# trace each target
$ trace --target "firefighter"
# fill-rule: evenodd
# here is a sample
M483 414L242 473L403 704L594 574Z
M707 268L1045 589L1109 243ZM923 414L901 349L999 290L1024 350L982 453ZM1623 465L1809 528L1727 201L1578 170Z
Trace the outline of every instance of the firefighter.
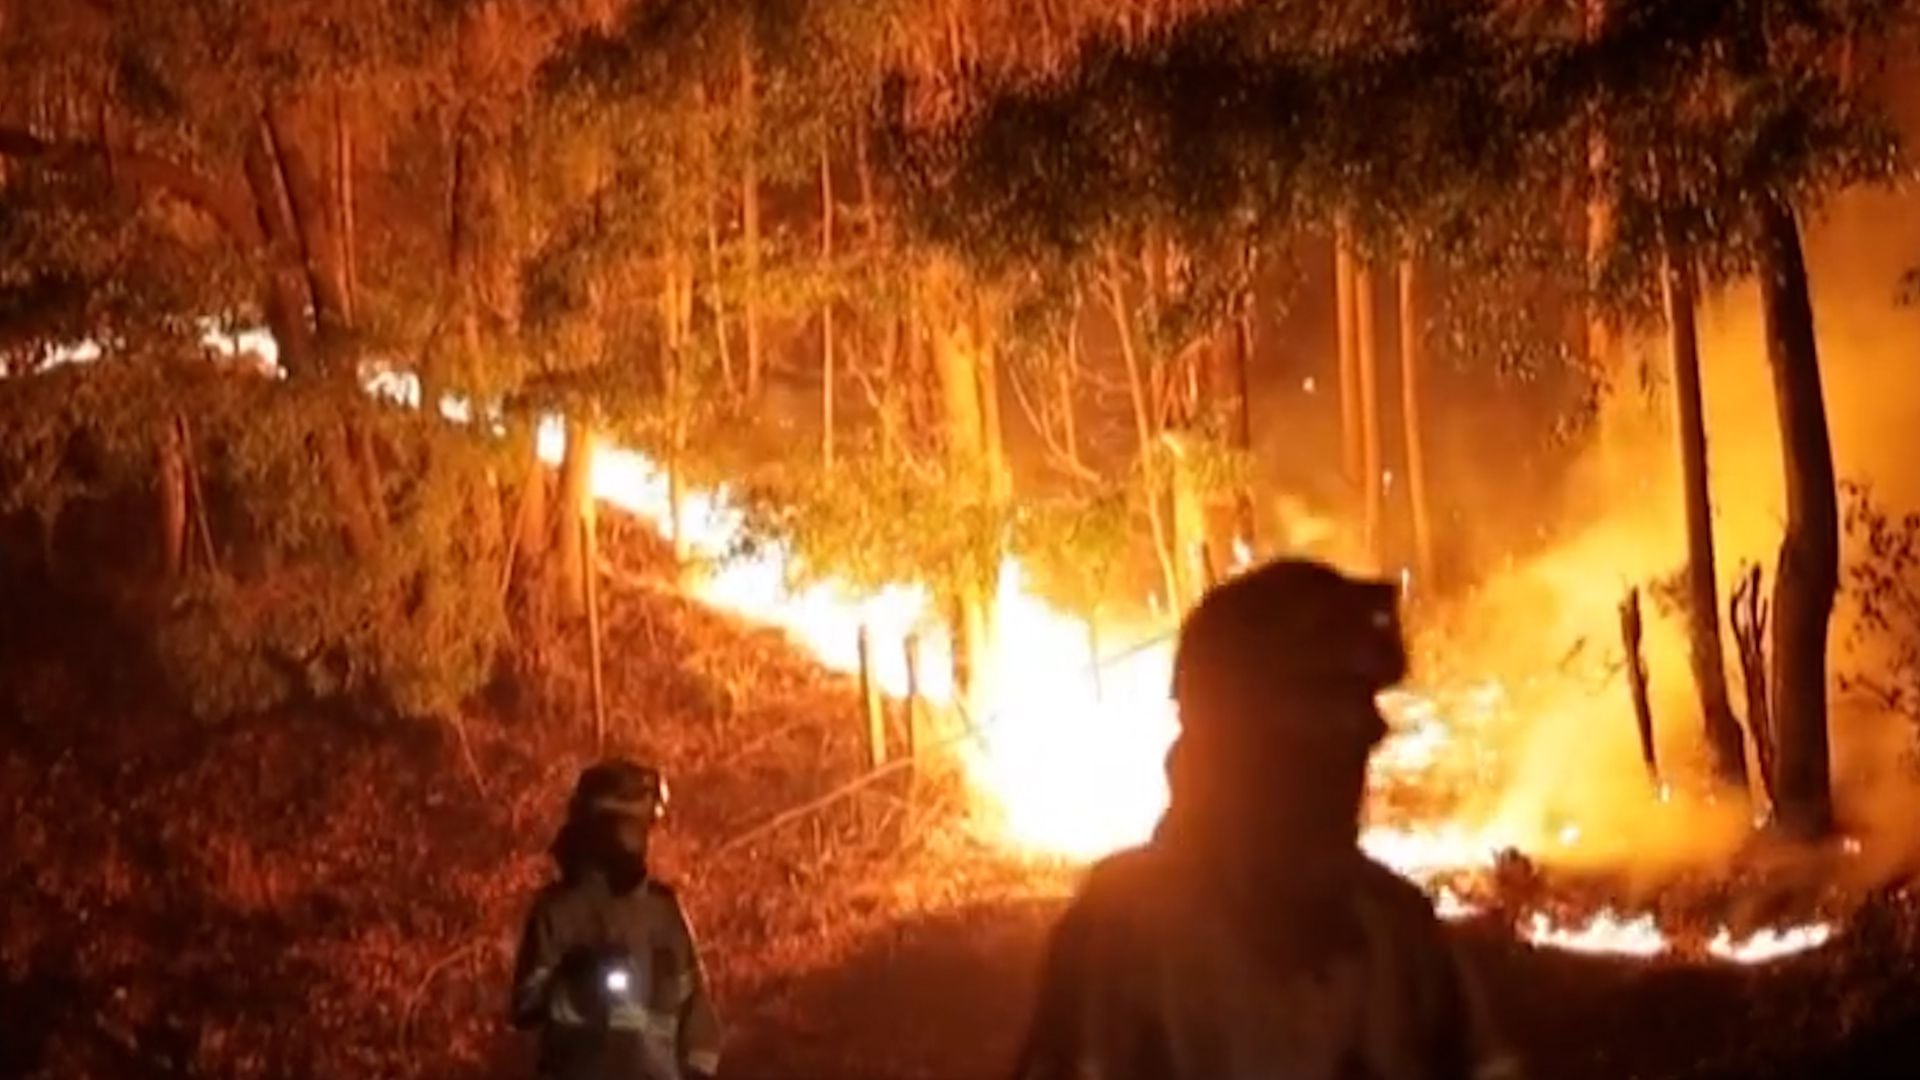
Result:
M692 933L673 889L648 874L647 843L669 800L666 784L656 769L617 758L587 768L576 782L564 824L551 848L560 879L538 893L526 922L515 967L510 1015L518 1028L539 1030L539 1080L689 1080L716 1074L721 1034Z
M1518 1076L1517 1066L1493 1043L1477 993L1423 893L1364 856L1358 844L1367 759L1387 730L1374 696L1403 678L1407 664L1392 585L1354 580L1317 563L1281 560L1212 589L1187 618L1178 641L1173 686L1182 731L1168 757L1170 805L1150 843L1096 865L1052 934L1034 1017L1016 1074L1022 1080L1485 1080Z

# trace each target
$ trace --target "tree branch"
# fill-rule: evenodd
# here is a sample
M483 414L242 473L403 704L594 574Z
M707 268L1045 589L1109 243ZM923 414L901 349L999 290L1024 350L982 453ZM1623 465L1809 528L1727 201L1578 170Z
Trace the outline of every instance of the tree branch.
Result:
M24 129L0 126L0 157L39 162L55 169L74 172L97 168L110 174L116 182L149 193L169 195L202 212L243 247L258 247L264 240L245 195L227 187L187 165L155 155L111 147L102 142L44 139Z

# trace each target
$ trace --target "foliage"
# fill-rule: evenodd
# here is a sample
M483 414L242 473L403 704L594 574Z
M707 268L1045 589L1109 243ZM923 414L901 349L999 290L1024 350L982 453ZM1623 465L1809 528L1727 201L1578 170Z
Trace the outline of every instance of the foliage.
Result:
M1113 594L1132 542L1134 509L1125 490L1106 490L1075 497L1044 500L1023 507L1015 522L1013 549L1072 609L1093 612Z
M803 581L834 577L866 589L895 584L919 584L943 594L965 585L993 582L1008 529L1006 508L965 496L938 468L890 464L877 453L853 451L830 473L811 463L796 462L768 471L743 489L747 554L776 543L793 553L793 567Z
M317 475L310 448L323 426L338 423L340 415L256 375L226 372L197 357L180 367L112 358L0 384L0 514L32 513L54 535L63 516L91 504L122 514L129 494L146 497L164 433L177 418L188 417L218 563L168 585L152 641L184 696L209 716L264 709L294 697L369 699L411 716L449 712L485 681L505 629L498 590L498 538L474 527L482 500L498 498L484 480L493 452L463 433L353 397L337 404L371 424L386 466L379 500L392 525L389 540L372 560L353 559L341 543L329 491Z
M1842 677L1842 688L1858 693L1914 725L1920 736L1920 511L1896 515L1877 500L1870 485L1849 482L1842 487L1845 498L1844 529L1856 552L1847 564L1845 592L1857 615L1851 643L1865 663Z

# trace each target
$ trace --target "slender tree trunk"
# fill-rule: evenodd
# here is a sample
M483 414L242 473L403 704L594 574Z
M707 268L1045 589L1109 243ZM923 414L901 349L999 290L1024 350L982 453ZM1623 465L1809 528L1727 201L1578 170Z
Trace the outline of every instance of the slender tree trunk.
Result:
M1364 472L1356 324L1355 271L1351 230L1345 213L1336 219L1334 272L1338 373L1341 416L1340 432L1342 468L1351 490L1361 484Z
M1783 448L1786 497L1786 518L1773 601L1773 691L1779 824L1792 834L1810 838L1828 834L1833 823L1827 721L1826 657L1830 619L1838 582L1838 513L1835 477L1807 277L1796 218L1791 208L1775 199L1762 207L1760 272L1764 319Z
M178 577L185 570L189 527L186 452L177 418L168 416L160 433L156 478L160 560L163 573L170 578Z
M586 553L584 549L581 523L591 511L591 475L597 434L593 423L582 413L567 417L566 445L559 476L559 496L552 519L550 549L557 553L558 586L563 610L574 615L582 614L585 597Z
M720 366L722 386L728 396L737 393L728 326L720 240L720 219L722 212L721 184L715 149L715 138L711 123L703 123L700 139L703 186L706 194L702 211L707 252L706 304L712 323L716 353ZM699 98L704 108L708 99L702 89Z
M834 325L834 303L830 294L822 305L820 316L822 359L821 440L823 466L830 474L834 467L835 449L835 395L836 367ZM835 213L831 166L830 142L823 140L819 158L819 178L822 218L821 231L822 272L830 278L833 272Z
M1743 733L1731 709L1720 629L1716 565L1699 352L1695 318L1696 305L1692 270L1683 257L1669 250L1663 269L1664 289L1673 377L1687 531L1686 616L1690 662L1702 713L1705 734L1717 778L1732 788L1745 791L1746 775Z
M743 40L740 58L740 91L741 121L744 134L741 188L744 257L746 272L742 299L746 353L746 398L756 402L762 393L763 369L761 310L761 221L759 165L756 145L758 116L756 73L751 40Z
M1604 317L1599 295L1603 262L1612 234L1612 208L1603 188L1608 168L1608 147L1599 127L1599 116L1589 116L1588 146L1588 179L1593 188L1586 205L1586 238L1587 282L1590 292L1586 306L1585 331L1586 360L1592 373L1603 378L1611 372L1616 349L1611 328ZM1608 0L1583 0L1583 36L1591 42L1602 33L1607 16Z
M278 204L269 217L286 232L281 247L298 252L314 316L315 362L327 377L359 389L352 357L346 349L351 324L347 312L341 250L325 191L295 134L289 107L277 102L265 109L260 140L267 155L261 165L272 167L267 180ZM321 461L337 503L350 549L357 557L368 557L379 547L384 529L380 510L378 478L369 471L373 461L364 437L351 420L350 407L342 401L340 417L317 431Z
M903 316L889 314L884 317L878 360L878 380L881 398L878 410L880 433L880 450L883 463L891 467L901 453L901 395L897 384L904 366L901 362L901 351L904 339Z
M351 375L349 357L339 355L351 326L346 298L343 249L332 225L336 215L298 136L290 107L276 102L265 110L265 128L281 180L309 284L317 331L328 361Z
M578 520L583 567L584 605L588 624L589 668L596 755L605 754L607 721L602 658L603 654L598 589L599 578L597 520L593 503L590 498L583 505L583 514Z
M358 291L355 197L355 150L352 126L346 105L344 92L336 88L334 106L336 184L335 203L337 207L346 311L349 320L354 317Z
M993 462L988 440L980 368L981 355L972 333L973 320L948 310L935 337L932 356L941 390L946 433L946 451L952 475L968 499L994 498ZM955 583L952 640L954 644L955 685L973 723L982 720L979 711L989 699L988 683L991 634L990 604L993 591L989 582L963 581Z
M1232 446L1245 457L1245 465L1251 469L1253 446L1251 424L1250 370L1255 344L1251 290L1235 320L1233 346L1230 353L1232 394L1234 399L1231 432ZM1241 483L1236 493L1234 532L1238 541L1251 549L1257 547L1259 541L1253 494L1253 477L1247 476Z
M1416 266L1411 258L1402 258L1399 267L1399 314L1403 435L1407 468L1407 486L1416 556L1416 567L1422 581L1431 586L1435 568L1432 527L1426 478L1421 407L1420 375L1425 362L1422 347L1422 325L1419 317Z
M691 337L692 270L689 262L674 259L666 276L662 298L662 314L670 423L668 460L669 502L669 520L672 547L677 568L684 570L690 562L692 551L685 527L685 473L692 388L688 382L687 355Z
M1165 494L1158 463L1160 457L1148 388L1140 366L1131 328L1130 319L1116 274L1110 273L1105 288L1111 313L1115 323L1126 371L1141 461L1144 500L1154 549L1160 567L1169 609L1177 612L1183 608L1178 563L1172 548L1162 503Z
M1067 341L1066 354L1060 367L1057 390L1061 423L1063 446L1069 466L1078 474L1090 473L1081 456L1076 404L1078 375L1080 360L1080 336L1079 327L1082 309L1080 296L1077 291L1066 333Z
M540 459L536 450L530 447L524 466L524 475L517 502L514 527L516 536L511 544L515 554L509 569L510 581L528 582L534 579L545 560L550 537L548 499L549 478L546 466Z
M1383 492L1382 488L1383 458L1379 423L1378 366L1376 347L1376 310L1373 272L1370 264L1361 259L1354 276L1357 375L1361 429L1361 447L1364 547L1371 570L1379 571L1384 565L1382 528Z
M247 140L242 161L264 245L263 292L262 307L278 350L278 363L290 378L307 378L319 375L308 318L305 282L298 270L298 254L267 140L263 135Z
M987 495L997 504L1006 504L1012 498L1012 474L1006 450L1001 410L998 356L985 315L976 308L975 327L975 342L978 353L975 369L978 385L982 431L983 460L986 469Z

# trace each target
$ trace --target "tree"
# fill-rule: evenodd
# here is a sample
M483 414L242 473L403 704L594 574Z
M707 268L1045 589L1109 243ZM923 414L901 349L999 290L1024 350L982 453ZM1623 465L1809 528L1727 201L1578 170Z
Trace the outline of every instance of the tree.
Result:
M1870 12L1756 1L1704 7L1621 0L1572 38L1536 33L1526 17L1427 5L1329 30L1287 5L1198 16L1147 42L1090 49L1074 75L1051 84L1002 88L992 103L941 133L967 182L940 188L939 226L960 239L1016 233L1072 252L1111 229L1155 221L1169 210L1161 192L1201 193L1176 202L1172 214L1220 221L1335 209L1367 214L1351 228L1388 251L1410 236L1460 252L1474 249L1475 216L1494 216L1515 191L1547 195L1538 179L1596 173L1610 209L1611 246L1639 282L1658 240L1727 274L1755 266L1761 278L1787 457L1789 508L1777 594L1775 689L1782 775L1781 818L1797 831L1817 835L1830 819L1825 760L1824 647L1834 579L1833 481L1795 206L1852 179L1885 174L1886 145L1870 113L1824 74L1836 27L1859 29ZM1728 762L1725 714L1708 708L1709 738ZM1704 694L1713 692L1706 633L1695 619ZM1686 221L1683 245L1663 231L1677 217ZM1071 201L1059 194L1064 177L1074 176ZM1705 78L1711 93L1689 94ZM1657 182L1669 170L1678 188Z

